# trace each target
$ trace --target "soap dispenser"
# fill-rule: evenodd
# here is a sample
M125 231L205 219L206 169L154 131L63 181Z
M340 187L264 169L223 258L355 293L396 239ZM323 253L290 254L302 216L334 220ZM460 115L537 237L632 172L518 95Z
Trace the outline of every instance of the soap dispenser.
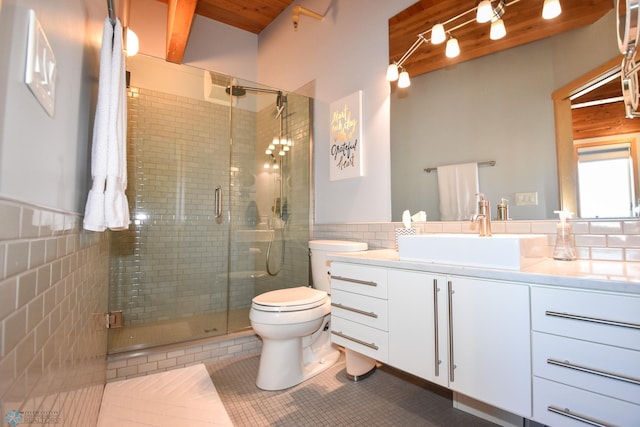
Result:
M500 221L507 221L509 218L507 199L503 198L502 197L500 203L498 203L497 208L497 220Z
M572 215L572 213L567 211L553 211L558 214L560 220L557 226L557 231L556 242L553 254L553 258L557 260L563 260L570 261L576 259L576 251L573 242L573 238L570 224L568 220Z

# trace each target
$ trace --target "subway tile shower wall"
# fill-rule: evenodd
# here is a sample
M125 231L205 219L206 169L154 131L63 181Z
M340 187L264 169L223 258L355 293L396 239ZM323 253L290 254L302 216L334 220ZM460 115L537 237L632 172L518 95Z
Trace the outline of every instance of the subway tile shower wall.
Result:
M22 423L27 424L45 420L52 425L96 425L106 373L106 331L103 314L107 308L108 264L108 234L81 231L81 219L78 215L36 208L25 204L0 198L0 414L2 421L12 411L21 411Z
M585 260L620 261L640 261L640 220L573 220L571 222L578 258ZM340 239L367 242L370 249L395 248L395 228L403 227L402 223L384 223L314 224L313 239ZM546 234L548 239L548 254L551 255L555 245L557 220L518 221L492 222L492 232L496 234L501 233L524 234ZM475 225L465 221L447 222L434 222L413 223L413 227L417 228L419 234L434 233L478 233Z

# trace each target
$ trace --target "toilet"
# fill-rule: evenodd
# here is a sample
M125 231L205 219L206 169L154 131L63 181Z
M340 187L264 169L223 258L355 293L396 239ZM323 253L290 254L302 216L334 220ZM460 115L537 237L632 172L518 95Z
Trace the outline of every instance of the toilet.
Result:
M249 316L254 332L260 336L263 342L256 385L262 390L282 390L298 384L322 372L332 366L338 359L340 355L338 348L331 344L329 325L330 317L330 275L327 254L334 253L367 251L367 243L332 240L315 240L309 242L312 276L314 288L306 286L275 290L261 294L253 298Z

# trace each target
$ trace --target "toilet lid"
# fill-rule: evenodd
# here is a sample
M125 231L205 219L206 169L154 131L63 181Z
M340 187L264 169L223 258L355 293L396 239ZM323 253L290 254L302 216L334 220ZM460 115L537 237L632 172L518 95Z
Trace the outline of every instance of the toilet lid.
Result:
M295 288L280 289L261 294L253 298L253 307L258 310L267 311L297 311L310 309L321 305L326 301L327 292L307 287L297 287Z

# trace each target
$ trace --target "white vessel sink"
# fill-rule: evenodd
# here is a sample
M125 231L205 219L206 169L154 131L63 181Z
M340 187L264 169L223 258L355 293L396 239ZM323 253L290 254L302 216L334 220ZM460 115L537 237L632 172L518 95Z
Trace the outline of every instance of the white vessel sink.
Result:
M490 237L480 237L474 234L427 234L423 235L407 235L398 237L399 260L439 263L466 266L517 270L543 260L547 253L547 239L546 235L521 234L495 234Z

